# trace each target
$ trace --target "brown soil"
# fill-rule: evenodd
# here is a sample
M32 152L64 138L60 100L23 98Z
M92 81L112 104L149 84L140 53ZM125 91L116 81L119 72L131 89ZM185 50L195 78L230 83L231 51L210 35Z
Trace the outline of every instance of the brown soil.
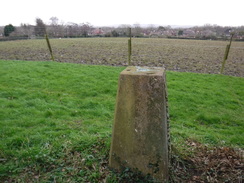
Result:
M184 40L158 39L154 38L150 39L138 39L134 38L132 41L132 65L145 66L153 66L164 67L168 70L187 72L208 73L215 74L219 73L222 65L226 45L230 42L225 41L193 40ZM128 55L127 38L88 38L84 39L50 39L55 61L62 62L66 62L86 64L107 65L126 66L128 61ZM0 42L0 59L13 60L21 60L44 61L51 60L47 45L44 39L42 40L24 40ZM234 76L244 77L244 50L244 42L233 42L230 51L224 70L224 74Z
M243 158L244 152L240 149L235 149L227 147L208 147L205 145L200 144L192 141L188 141L189 150L190 150L194 153L190 157L184 158L180 158L173 152L171 160L171 182L175 182L200 183L207 183L205 182L214 183L221 183L225 182L232 183L242 183L244 179L243 174L244 167Z

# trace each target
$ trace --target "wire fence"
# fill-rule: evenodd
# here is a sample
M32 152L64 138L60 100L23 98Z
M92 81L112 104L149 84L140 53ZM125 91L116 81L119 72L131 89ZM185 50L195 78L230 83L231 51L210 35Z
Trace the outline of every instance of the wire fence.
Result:
M124 66L128 65L128 27L124 27L113 33L114 36L124 35L120 37L112 38L112 29L110 31L110 36L105 36L104 29L96 28L87 23L81 24L58 25L54 23L47 26L40 21L39 26L23 25L9 34L12 36L1 36L0 41L0 59L9 60L20 60L45 61L54 60L60 62L67 62L87 64L96 64L109 65ZM132 30L132 38L131 65L164 67L168 70L207 73L219 73L221 68L226 46L229 42L221 41L211 41L207 40L203 41L195 40L152 38L136 38L140 31L135 26ZM234 41L231 47L224 74L243 77L244 64L244 42L238 42ZM45 35L48 35L49 39L45 39Z

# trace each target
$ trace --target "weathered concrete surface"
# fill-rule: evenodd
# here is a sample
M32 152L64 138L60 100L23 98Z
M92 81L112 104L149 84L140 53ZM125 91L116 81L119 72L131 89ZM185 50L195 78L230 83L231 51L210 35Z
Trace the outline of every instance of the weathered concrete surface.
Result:
M166 182L168 179L168 140L167 117L167 108L165 72L163 68L135 67L131 66L122 71L120 75L117 96L111 148L109 162L110 167L119 170L123 167L128 167L137 169L146 175L148 173L156 179L162 182Z

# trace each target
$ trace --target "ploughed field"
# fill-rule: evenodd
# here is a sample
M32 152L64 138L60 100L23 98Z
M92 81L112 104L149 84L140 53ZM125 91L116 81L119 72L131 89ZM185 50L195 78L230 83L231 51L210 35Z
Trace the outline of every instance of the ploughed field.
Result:
M132 65L147 66L163 66L168 70L182 71L187 72L210 73L219 73L222 63L226 46L230 42L226 41L194 40L189 40L153 38L132 38ZM83 63L88 64L111 65L126 65L128 58L128 38L79 38L75 39L50 39L51 44L54 56L56 61L62 62ZM50 60L50 56L45 39L39 40L22 40L16 41L0 42L0 59L11 60L30 60L43 61ZM232 42L228 59L225 66L224 74L235 76L244 77L244 42Z

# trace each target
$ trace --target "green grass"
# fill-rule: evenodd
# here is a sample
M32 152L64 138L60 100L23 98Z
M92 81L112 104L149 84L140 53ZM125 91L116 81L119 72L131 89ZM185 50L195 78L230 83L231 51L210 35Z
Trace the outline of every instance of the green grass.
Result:
M105 180L112 182L119 179L112 172L107 169L107 158L110 145L115 102L119 73L126 67L94 66L65 63L47 62L10 61L1 60L0 66L0 181L37 182L83 182L87 181L98 182ZM244 135L243 137L244 126L243 122L244 116L244 78L218 75L172 72L167 72L167 79L171 124L172 145L184 154L185 141L189 139L213 146L226 146L244 148Z
M169 72L168 76L169 100L172 131L172 138L175 139L183 137L183 139L188 138L195 139L203 143L213 145L224 145L234 147L243 147L244 137L243 138L244 124L244 78L231 77L220 75L192 74L194 73L183 73Z

